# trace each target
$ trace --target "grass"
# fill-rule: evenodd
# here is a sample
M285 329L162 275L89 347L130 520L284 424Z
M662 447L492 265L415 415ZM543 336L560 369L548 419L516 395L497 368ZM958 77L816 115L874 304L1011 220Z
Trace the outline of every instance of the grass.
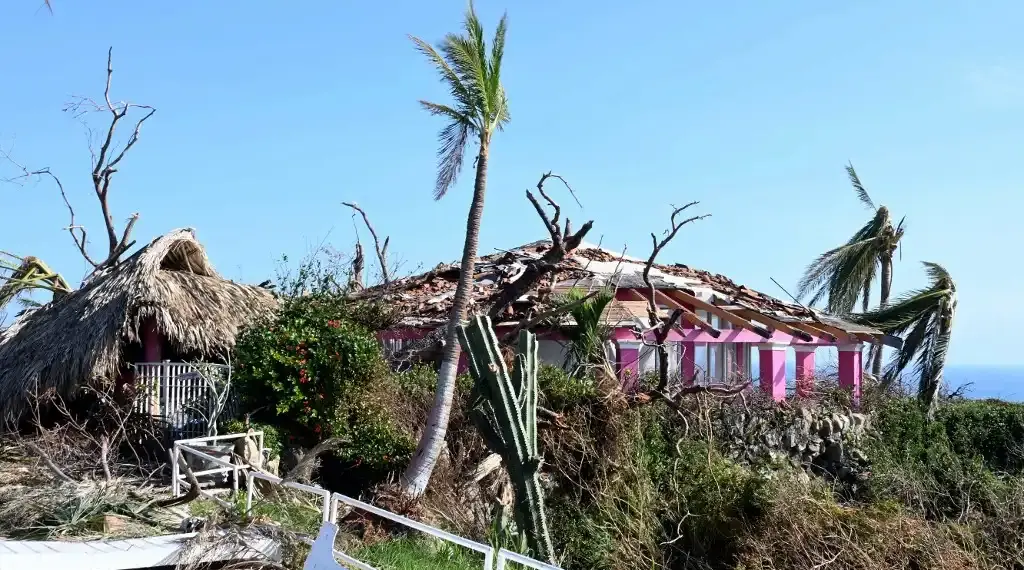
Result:
M418 570L424 568L440 570L475 570L482 567L483 555L458 546L431 539L404 537L386 541L356 549L351 555L382 570Z

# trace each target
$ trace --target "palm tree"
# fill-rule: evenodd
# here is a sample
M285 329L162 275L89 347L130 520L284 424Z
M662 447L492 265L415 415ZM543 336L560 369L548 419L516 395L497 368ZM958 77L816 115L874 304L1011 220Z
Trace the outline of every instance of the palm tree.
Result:
M510 118L506 96L500 77L508 18L503 16L498 25L488 54L483 29L470 2L465 18L463 34L448 33L436 49L419 38L411 37L418 50L426 56L440 74L454 101L453 106L420 100L420 105L432 115L443 117L447 122L439 133L438 172L434 193L435 199L443 198L454 184L461 170L466 149L472 137L478 144L474 190L468 218L459 279L446 332L444 350L433 407L416 452L402 479L404 492L414 496L420 495L425 489L444 442L454 392L460 349L456 334L458 325L466 319L471 295L475 262L485 197L487 169L491 139L494 133L501 130Z
M613 289L602 289L590 294L579 288L572 288L556 301L556 305L573 306L568 312L573 318L574 326L564 328L563 331L569 342L565 365L573 365L572 375L584 377L596 367L607 366L607 359L605 355L605 343L608 338L609 329L604 319L604 311L615 298Z
M874 212L874 216L843 245L821 254L806 270L798 285L798 298L810 297L809 304L814 305L823 299L827 299L826 310L838 314L851 314L858 300L862 303L862 313L869 310L872 284L880 272L880 307L885 307L891 295L893 256L904 234L904 218L894 227L889 210L884 206L876 206L861 182L852 164L847 164L846 169L850 181L861 202ZM872 373L877 377L881 375L882 351L873 346L871 353Z
M856 316L858 321L877 327L889 334L904 336L904 345L886 368L885 385L891 384L916 357L916 372L919 378L918 396L931 417L936 405L936 396L941 384L957 301L955 284L947 271L940 265L929 262L923 262L931 284L926 288L910 292L888 305Z

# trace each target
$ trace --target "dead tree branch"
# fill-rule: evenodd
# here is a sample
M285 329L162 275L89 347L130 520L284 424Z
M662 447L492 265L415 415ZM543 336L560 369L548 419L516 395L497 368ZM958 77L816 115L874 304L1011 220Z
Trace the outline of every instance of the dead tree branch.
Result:
M87 230L82 226L77 224L75 211L71 204L66 191L62 182L48 167L32 171L13 159L9 153L0 149L0 157L7 161L21 171L20 175L3 180L9 183L19 184L24 180L49 176L57 186L62 199L69 213L70 220L69 225L65 228L71 236L76 247L86 261L94 268L98 265L89 255L87 251Z
M710 216L710 214L694 216L681 220L677 219L682 212L699 203L694 201L679 207L675 207L670 217L670 227L660 241L655 234L651 233L653 248L644 268L642 276L649 293L645 296L648 303L648 314L650 326L655 338L655 344L659 359L659 380L657 391L661 392L666 389L668 382L668 350L665 343L669 333L682 315L682 309L675 309L666 321L660 318L657 302L657 290L650 277L650 273L660 252L672 241L683 226Z
M576 233L572 232L570 219L565 218L564 229L561 223L561 209L557 202L551 198L544 187L545 182L553 177L560 180L576 198L571 188L561 176L549 172L542 175L536 186L537 190L554 212L551 217L530 190L525 191L527 198L534 207L550 236L552 245L539 259L530 261L525 271L516 279L503 285L492 299L489 315L495 322L501 322L505 312L509 309L514 301L533 288L544 277L557 270L559 264L581 244L584 238L593 226L593 221L587 221Z
M34 453L35 453L57 478L64 482L75 483L76 481L69 476L55 464L53 460L39 447L35 443L29 442L25 442L25 447Z
M104 111L110 113L111 118L98 153L94 153L93 166L91 175L94 192L100 205L108 239L108 249L105 259L93 265L98 271L116 263L122 254L132 247L135 242L131 240L132 230L139 217L138 213L131 214L123 230L119 232L110 209L109 194L112 178L118 170L118 166L132 147L138 142L142 126L156 111L154 107L126 102L114 102L110 95L113 72L112 59L112 47L108 51L104 100L104 104L100 105L90 99L80 97L65 107L65 111L79 117L90 111ZM114 148L114 140L119 124L134 107L145 112L136 122L133 131L124 145L119 151Z
M385 285L391 283L390 272L387 263L387 252L390 242L390 237L386 236L382 245L380 242L378 236L365 211L355 203L343 202L344 205L361 214L363 220L374 241L375 250L381 269L382 280ZM361 245L359 254L361 254Z

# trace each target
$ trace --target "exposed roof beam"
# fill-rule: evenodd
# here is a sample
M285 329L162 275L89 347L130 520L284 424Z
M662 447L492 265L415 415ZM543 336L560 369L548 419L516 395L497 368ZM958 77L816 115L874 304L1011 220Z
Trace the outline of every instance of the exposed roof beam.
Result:
M770 339L772 331L764 327L755 324L744 318L722 308L700 299L684 291L677 289L672 290L665 290L667 295L683 303L689 304L707 311L732 324L735 326L752 331L766 339Z
M775 319L765 314L750 308L743 308L734 310L737 315L755 319L780 330L805 342L812 342L815 340L812 335L791 325Z
M855 335L836 327L818 321L809 326L816 328L831 334L836 337L838 342L848 342L857 340Z
M828 331L808 323L799 321L790 321L788 324L793 327L823 339L827 340L832 343L837 343L841 340L837 336Z
M714 337L718 339L722 332L709 323L702 319L696 314L684 305L667 295L661 291L656 289L655 292L655 299L661 301L677 310L681 311L681 317Z

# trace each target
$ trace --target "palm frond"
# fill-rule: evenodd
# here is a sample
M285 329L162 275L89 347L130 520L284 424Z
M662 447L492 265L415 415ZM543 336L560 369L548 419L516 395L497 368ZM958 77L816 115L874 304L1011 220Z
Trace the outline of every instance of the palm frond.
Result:
M913 360L915 355L920 351L927 339L928 332L931 322L931 318L920 318L912 322L914 326L910 333L904 337L904 343L902 349L896 352L892 357L886 368L885 377L886 385L890 384L903 373L906 368Z
M475 105L475 96L470 87L464 84L463 80L435 48L420 38L410 35L409 37L415 45L418 51L424 54L439 72L441 78L448 86L452 96L463 110L472 109Z
M465 148L467 144L472 126L467 122L453 120L440 131L439 136L440 146L438 152L438 172L434 194L435 201L444 197L450 188L455 184L463 164L465 153Z
M887 245L884 239L890 222L887 210L882 208L843 245L827 252L818 257L806 270L798 285L798 299L812 294L809 304L813 305L827 298L826 309L830 312L845 314L851 313L857 302L864 295L864 285L875 277L880 255Z
M877 209L864 186L861 182L851 162L845 168L850 182L862 203L868 208L875 211Z
M445 36L440 46L441 52L460 78L463 84L472 93L474 114L485 115L489 104L486 91L487 75L485 62L479 57L479 51L473 41L469 38L450 33Z
M929 262L924 262L930 281L928 288L907 293L886 306L864 314L855 316L855 320L875 326L890 334L900 336L909 331L904 338L903 346L887 366L885 377L888 384L901 374L911 362L915 362L915 372L918 377L919 396L930 413L934 408L936 395L941 384L951 333L956 304L955 286L950 275L942 266Z

